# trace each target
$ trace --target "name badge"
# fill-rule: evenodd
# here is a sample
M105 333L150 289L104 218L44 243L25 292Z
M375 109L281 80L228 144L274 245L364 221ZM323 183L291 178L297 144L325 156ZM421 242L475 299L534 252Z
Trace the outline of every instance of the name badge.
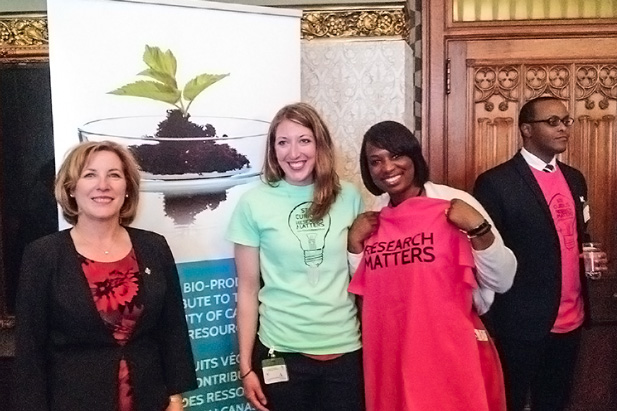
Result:
M285 363L283 358L277 357L270 358L262 360L262 368L264 380L265 384L270 384L289 381L289 379Z
M476 329L474 330L476 338L478 341L482 341L484 342L489 341L488 332L487 334L486 330L480 329Z

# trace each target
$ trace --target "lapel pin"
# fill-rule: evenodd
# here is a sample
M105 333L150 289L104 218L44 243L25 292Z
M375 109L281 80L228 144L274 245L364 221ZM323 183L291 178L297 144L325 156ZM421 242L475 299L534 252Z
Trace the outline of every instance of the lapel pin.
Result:
M145 272L145 273L149 275L150 273L151 275L151 271L150 268L146 267Z

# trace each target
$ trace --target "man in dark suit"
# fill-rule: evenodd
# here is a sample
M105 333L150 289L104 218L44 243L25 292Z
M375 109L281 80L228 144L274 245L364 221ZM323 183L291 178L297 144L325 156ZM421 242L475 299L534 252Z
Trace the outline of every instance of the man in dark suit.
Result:
M526 102L519 113L519 127L524 146L512 159L480 175L475 184L474 195L486 209L503 237L506 246L513 251L519 263L512 288L504 294L498 294L488 314L488 320L495 337L504 369L509 410L522 411L530 394L532 411L564 409L567 404L580 343L581 327L586 317L586 294L584 278L580 263L581 243L588 239L586 224L589 218L586 182L581 172L556 160L556 155L566 150L573 120L562 102L552 97L542 97Z

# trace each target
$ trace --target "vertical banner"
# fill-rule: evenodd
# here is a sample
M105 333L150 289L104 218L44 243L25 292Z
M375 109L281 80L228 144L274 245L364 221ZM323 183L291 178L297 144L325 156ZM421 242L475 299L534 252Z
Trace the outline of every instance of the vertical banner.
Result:
M111 140L126 145L136 156L143 171L139 213L133 225L165 235L175 257L180 276L189 331L196 362L199 390L185 394L185 409L213 411L253 410L245 401L239 378L236 327L236 279L232 245L224 240L225 229L238 198L259 179L264 157L268 122L280 107L300 99L300 12L296 11L191 0L132 0L48 0L51 81L56 163L60 165L67 150L81 141Z

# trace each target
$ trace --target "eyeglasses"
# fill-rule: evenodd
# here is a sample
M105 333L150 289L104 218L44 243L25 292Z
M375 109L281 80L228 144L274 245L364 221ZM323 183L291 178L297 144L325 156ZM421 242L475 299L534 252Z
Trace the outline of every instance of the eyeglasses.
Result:
M543 122L548 124L549 126L554 127L558 126L560 122L561 123L565 125L564 126L568 127L572 125L574 123L574 119L572 117L568 116L564 117L565 118L560 118L557 116L552 116L547 119L541 120L526 121L525 123L536 123Z

